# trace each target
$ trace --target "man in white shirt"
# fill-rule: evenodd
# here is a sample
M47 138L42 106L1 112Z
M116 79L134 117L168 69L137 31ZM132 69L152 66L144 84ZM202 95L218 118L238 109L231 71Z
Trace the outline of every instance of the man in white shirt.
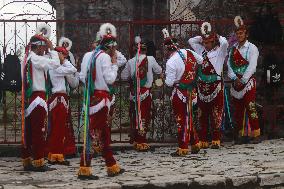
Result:
M130 86L130 111L129 109L130 117L130 125L133 132L132 133L133 135L131 139L134 143L134 148L138 151L147 151L151 148L147 143L146 136L151 119L151 106L152 100L150 91L152 86L153 80L153 72L156 74L162 74L162 69L153 56L146 56L147 51L147 47L145 42L141 42L141 38L138 36L135 38L137 55L128 61L123 71L122 70L121 78L124 80L129 80ZM140 46L140 51L138 55L138 46ZM137 82L141 82L138 87ZM140 92L138 97L138 92Z
M50 127L48 133L47 145L48 153L48 162L51 164L69 165L70 163L69 161L65 160L64 156L65 140L68 116L69 111L68 88L67 76L74 74L77 70L71 63L71 62L66 59L68 56L68 51L63 47L56 47L55 50L59 53L63 55L65 59L63 64L59 67L55 69L48 72L50 77L51 90L52 94L48 104L49 105L49 109Z
M118 67L117 63L116 48L116 28L111 24L107 23L100 26L100 33L101 39L98 48L92 53L87 54L84 56L80 75L80 79L87 85L85 92L87 98L85 98L85 103L89 101L90 103L84 104L85 114L85 120L89 120L89 124L85 124L88 128L87 132L83 135L86 135L85 141L88 141L88 144L84 144L84 149L81 156L80 167L78 174L78 178L83 180L87 179L94 180L99 178L91 173L91 161L93 154L90 148L90 142L94 137L97 141L96 146L100 147L107 169L108 176L115 176L124 172L117 163L113 156L110 146L111 140L111 136L108 119L111 101L111 96L112 84L116 81Z
M179 49L176 39L169 36L168 32L164 29L163 31L165 40L164 44L166 48L166 53L169 57L169 58L166 64L166 78L165 82L168 87L174 87L172 93L172 105L178 128L178 148L175 152L170 155L175 156L184 156L188 154L189 150L188 145L191 144L191 153L198 153L200 149L199 144L198 136L195 130L195 126L193 124L193 110L192 106L193 102L193 96L192 92L195 87L196 77L198 64L202 63L203 59L200 55L188 49Z
M241 17L237 16L235 19L236 30L236 34L238 41L231 49L229 54L228 65L228 75L233 81L231 89L231 94L233 98L233 104L235 108L234 115L234 120L236 124L237 134L238 136L235 142L239 144L244 142L240 137L244 135L244 130L248 130L246 121L246 116L248 117L249 123L251 130L252 143L256 143L260 142L260 131L257 112L256 107L256 80L254 74L256 70L257 61L259 54L258 48L247 40L248 36L248 30L246 26L245 26Z
M222 121L223 117L224 103L224 95L223 76L222 74L223 70L223 66L227 52L228 44L227 39L223 37L218 35L212 31L208 31L208 28L211 29L210 23L204 22L201 28L202 36L197 36L189 39L189 43L196 53L202 56L204 60L199 67L198 74L198 99L197 103L198 107L198 116L200 128L199 136L200 144L201 148L209 148L208 138L207 134L210 127L212 132L211 134L212 138L212 143L211 148L216 149L220 148L220 140Z
M30 171L44 172L45 171L52 170L45 165L44 159L45 141L44 137L47 119L47 113L48 109L46 101L46 79L47 81L46 72L50 69L56 69L63 63L64 57L53 49L51 41L44 37L40 35L36 35L31 38L30 43L31 52L29 54L27 58L27 62L24 62L23 67L23 78L25 82L25 127L23 131L25 140L22 149L22 154L24 169ZM48 47L50 50L50 58L42 56Z

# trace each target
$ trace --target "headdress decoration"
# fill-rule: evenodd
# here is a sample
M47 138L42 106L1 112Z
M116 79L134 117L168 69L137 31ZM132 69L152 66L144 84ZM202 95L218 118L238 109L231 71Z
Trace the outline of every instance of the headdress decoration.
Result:
M69 38L63 37L61 37L58 44L60 47L65 47L69 52L71 50L72 46L72 42Z

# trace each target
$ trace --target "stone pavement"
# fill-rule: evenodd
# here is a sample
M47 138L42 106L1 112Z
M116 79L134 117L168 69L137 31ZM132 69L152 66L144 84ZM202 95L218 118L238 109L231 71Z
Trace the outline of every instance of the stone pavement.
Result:
M0 158L0 188L8 189L13 188L25 189L42 188L86 188L90 189L109 188L115 189L126 188L173 188L177 189L182 188L198 189L233 188L242 188L253 189L270 188L277 189L284 188L284 139L277 139L279 140L264 141L260 144L254 145L240 145L234 146L227 144L219 150L213 150L211 149L203 150L197 155L189 155L183 158L177 157L172 157L168 154L176 149L173 147L166 147L156 148L154 152L138 153L132 150L122 152L118 151L116 157L118 161L127 171L122 175L112 178L107 177L102 158L98 157L92 162L94 174L98 175L100 179L96 181L81 181L77 180L76 175L78 168L79 158L71 159L71 166L67 167L61 166L54 166L57 170L44 173L31 173L23 171L19 158L12 157L6 158Z

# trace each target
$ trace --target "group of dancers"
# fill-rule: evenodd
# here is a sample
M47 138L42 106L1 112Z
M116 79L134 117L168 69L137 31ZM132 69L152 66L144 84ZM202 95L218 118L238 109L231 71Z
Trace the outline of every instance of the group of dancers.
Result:
M117 77L119 67L122 67L121 78L129 82L130 88L130 108L129 112L132 131L131 139L134 149L140 152L148 151L150 147L146 137L151 119L151 107L152 99L151 90L155 73L161 78L155 81L156 85L161 86L164 82L172 91L171 97L172 107L178 130L178 148L171 156L185 156L190 152L194 154L199 152L203 148L219 149L221 141L221 127L224 116L224 84L223 65L227 64L229 77L232 81L231 89L232 105L235 109L233 117L237 128L238 136L234 141L238 144L242 143L242 129L248 119L251 130L251 143L259 143L260 131L255 99L256 95L256 80L254 74L256 69L259 52L256 46L248 41L248 29L241 18L237 16L234 21L236 27L235 31L238 41L230 50L226 38L219 35L213 30L210 23L204 22L201 27L201 35L188 39L189 44L193 50L187 49L180 49L177 39L169 34L168 29L163 29L165 53L167 57L166 67L164 72L153 56L147 56L147 46L144 39L140 37L135 37L135 45L136 55L128 61L117 49L117 40L116 28L110 23L102 24L93 45L92 51L86 53L82 60L80 73L74 66L74 58L70 50L71 41L64 37L55 49L47 35L49 30L43 27L30 40L22 66L22 157L24 170L42 172L55 169L46 165L45 160L46 155L49 164L70 165L69 161L65 159L65 151L67 138L66 133L70 111L69 93L71 88L76 88L81 83L84 87L82 111L82 120L84 124L84 141L78 174L78 179L99 179L91 172L91 160L95 152L100 153L105 161L108 176L115 176L121 174L125 171L115 160L111 147L111 131L110 124L114 109L115 99L115 89L113 85ZM193 119L193 109L197 109L197 120L200 128L197 132ZM211 130L211 142L208 138L208 130ZM49 133L45 140L45 132ZM228 55L228 62L224 61Z

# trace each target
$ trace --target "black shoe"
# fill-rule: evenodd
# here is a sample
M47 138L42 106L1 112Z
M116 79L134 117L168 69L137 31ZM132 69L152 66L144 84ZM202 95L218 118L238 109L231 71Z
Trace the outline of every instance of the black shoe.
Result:
M70 166L70 161L65 160L61 162L57 162L58 165L61 165Z
M125 169L121 168L119 172L115 173L108 173L108 177L113 177L124 173L125 171Z
M198 154L200 150L200 149L201 148L196 145L192 146L191 147L191 154Z
M56 163L56 161L52 161L48 160L48 164L53 165L57 164Z
M261 138L259 136L257 137L252 138L250 142L248 143L253 144L257 144L261 142Z
M33 167L34 168L32 164L29 165L25 166L24 167L24 171L33 171Z
M34 165L31 171L38 172L43 172L56 170L56 168L52 168L45 165L38 167L34 167Z
M78 175L78 177L77 178L81 180L97 180L100 178L98 176L92 175L86 176L88 175Z
M48 164L55 165L61 165L70 166L70 161L66 160L62 161L52 161L48 160Z
M211 147L211 149L220 149L220 146L217 144L212 144Z
M234 145L240 145L248 143L247 142L246 138L244 137L237 137L234 141Z
M174 153L173 151L170 155L173 157L185 157L180 155L179 155L176 150Z

